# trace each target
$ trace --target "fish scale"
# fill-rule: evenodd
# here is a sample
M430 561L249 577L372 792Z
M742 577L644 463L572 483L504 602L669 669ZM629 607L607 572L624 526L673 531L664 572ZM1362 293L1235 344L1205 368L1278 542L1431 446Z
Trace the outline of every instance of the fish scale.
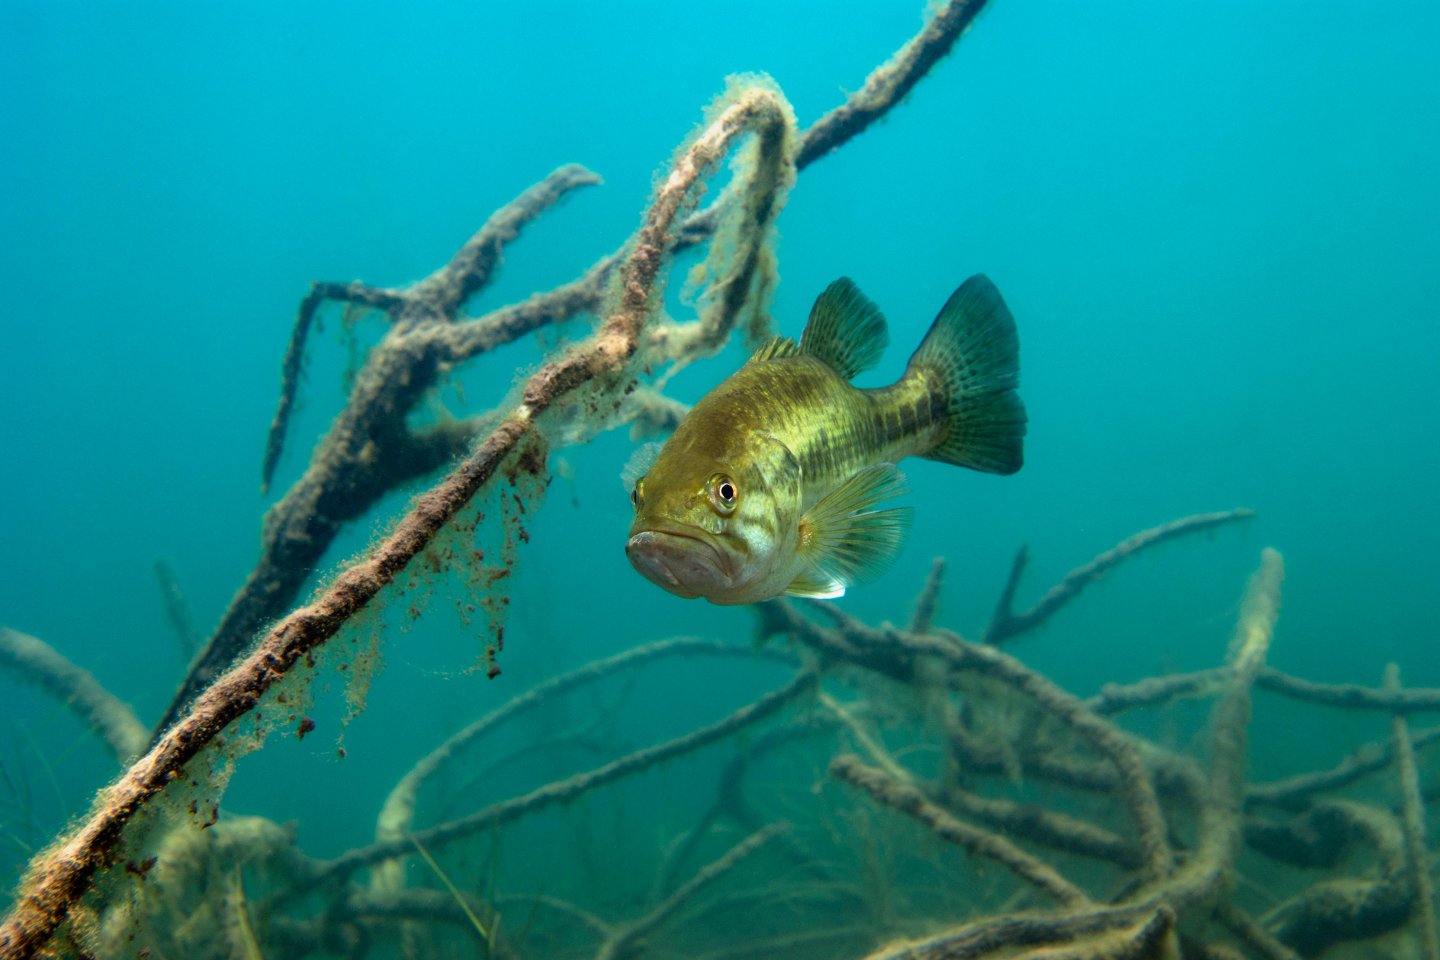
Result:
M732 430L742 417L751 419L758 430L765 426L793 452L803 471L807 507L862 467L878 462L895 462L933 447L942 425L933 412L944 403L920 377L887 388L857 389L826 364L812 357L800 355L746 366L727 381L725 395L695 423L695 430L716 437Z

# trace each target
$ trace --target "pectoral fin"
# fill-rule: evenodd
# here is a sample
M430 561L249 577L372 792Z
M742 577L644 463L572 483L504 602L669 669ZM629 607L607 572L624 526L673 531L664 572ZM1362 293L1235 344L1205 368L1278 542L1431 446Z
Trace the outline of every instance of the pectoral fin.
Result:
M649 442L636 449L621 470L620 479L627 492L634 489L637 482L646 475L661 451L663 444L658 442Z
M898 552L911 518L911 510L906 507L881 508L880 504L904 493L903 476L893 464L885 463L871 466L858 471L809 510L800 520L800 555L810 562L811 569L792 585L789 592L809 596L819 595L811 591L825 583L824 589L839 591L828 595L840 596L848 586L876 577L893 561Z

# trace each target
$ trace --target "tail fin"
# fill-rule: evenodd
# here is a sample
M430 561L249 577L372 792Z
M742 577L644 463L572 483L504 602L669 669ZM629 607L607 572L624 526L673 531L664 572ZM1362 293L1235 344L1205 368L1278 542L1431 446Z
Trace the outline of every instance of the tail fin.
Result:
M948 300L909 363L909 371L923 370L938 380L945 400L947 427L936 447L921 455L927 458L992 473L1012 474L1022 467L1027 417L1018 392L1018 338L1013 317L993 283L983 275L976 275L965 281Z

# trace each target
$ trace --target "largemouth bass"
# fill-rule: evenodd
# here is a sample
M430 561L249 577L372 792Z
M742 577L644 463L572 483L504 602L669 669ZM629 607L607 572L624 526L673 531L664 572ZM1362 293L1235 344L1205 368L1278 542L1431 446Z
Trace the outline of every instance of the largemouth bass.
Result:
M877 576L897 554L910 518L909 508L884 505L904 491L897 461L914 455L999 475L1021 468L1027 416L1018 394L1018 340L1013 319L994 284L979 274L964 282L946 302L897 383L880 389L856 389L849 380L878 360L889 339L884 316L847 277L834 282L816 300L800 342L778 337L760 348L744 366L699 401L648 465L643 450L626 470L636 513L625 552L638 571L669 592L685 598L704 597L717 604L748 604L784 594L828 598L842 596L848 586Z

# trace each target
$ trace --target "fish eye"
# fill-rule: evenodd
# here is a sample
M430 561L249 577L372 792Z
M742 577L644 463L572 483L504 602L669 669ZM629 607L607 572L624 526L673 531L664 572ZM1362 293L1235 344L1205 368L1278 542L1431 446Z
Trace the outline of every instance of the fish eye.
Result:
M635 484L632 489L630 498L633 506L638 509L639 504L643 498L643 478Z
M729 512L733 510L738 500L738 489L732 479L723 474L715 474L710 481L711 498L716 507L724 512Z

